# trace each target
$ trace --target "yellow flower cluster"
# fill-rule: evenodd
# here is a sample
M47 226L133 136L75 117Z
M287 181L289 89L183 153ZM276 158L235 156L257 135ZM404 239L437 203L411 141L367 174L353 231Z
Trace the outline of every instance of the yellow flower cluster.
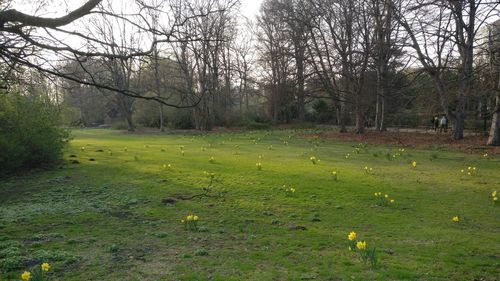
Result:
M215 160L213 156L212 155L209 159L210 164L211 163L215 163Z
M357 235L356 232L352 231L348 234L348 240L353 241L355 238L356 240Z
M459 222L460 220L458 216L454 216L452 219L453 222Z
M356 248L359 250L365 250L366 248L366 242L364 241L358 241L356 244Z
M315 156L311 156L310 159L310 161L314 164L315 164L320 161L318 160L317 159Z
M336 171L332 171L331 174L334 181L337 181L338 177L337 179L337 172Z
M417 162L416 161L412 161L411 165L412 165L413 168L416 168L417 166Z
M373 172L373 168L366 166L364 167L365 173L369 174Z
M284 185L282 186L284 190L287 195L291 195L295 193L296 192L296 188L295 188L292 186L289 187L291 188L287 188L287 185Z
M257 164L256 162L256 166L257 170L260 170L258 171L262 170L262 165L259 161Z
M196 215L191 215L193 214L189 215L186 217L186 221L198 221L199 219L200 218Z
M31 273L28 271L24 271L21 275L21 279L25 281L27 281L31 279ZM46 262L44 264L43 262L40 266L41 271L46 272L48 272L50 269L50 264Z
M462 175L473 176L477 174L477 168L474 166L468 166L467 169L462 169L461 172Z
M388 202L392 204L395 203L395 199L389 198L389 195L387 194L382 195L382 192L375 192L374 195L377 198L378 202L377 204L383 206L383 205L387 205L386 203Z
M30 279L31 277L31 273L27 271L24 271L21 275L21 279L26 281Z
M492 192L491 195L493 201L497 202L498 200L497 195L497 191L496 190Z

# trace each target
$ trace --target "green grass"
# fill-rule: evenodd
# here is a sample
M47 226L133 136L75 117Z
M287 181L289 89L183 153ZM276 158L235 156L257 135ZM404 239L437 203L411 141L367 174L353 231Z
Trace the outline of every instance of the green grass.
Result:
M301 138L299 131L280 131L193 135L130 135L110 130L78 130L65 152L65 164L59 169L37 172L4 180L0 184L0 273L0 280L18 280L21 272L43 261L51 262L51 275L54 280L301 280L499 280L500 232L499 207L491 200L491 191L500 189L500 158L442 151L407 149L394 159L399 148L368 145L355 153L357 144ZM374 269L360 261L354 252L348 251L347 234L353 230L371 247L377 247L380 265ZM201 194L211 181L203 171L216 174L209 197L196 197L191 200L179 200L174 204L163 204L162 199ZM192 213L200 216L199 231L186 230L180 220ZM395 203L385 207L377 206L373 193L379 191L395 199ZM461 176L460 169L477 166L478 176ZM286 192L282 185L295 187L296 193ZM373 174L365 174L364 166L373 167ZM338 181L332 181L332 170L338 171ZM315 155L320 161L315 165L308 159ZM458 224L450 220L457 215L462 219ZM411 160L417 160L417 169L411 169ZM256 167L257 161L263 164L260 172ZM69 163L76 159L80 164Z

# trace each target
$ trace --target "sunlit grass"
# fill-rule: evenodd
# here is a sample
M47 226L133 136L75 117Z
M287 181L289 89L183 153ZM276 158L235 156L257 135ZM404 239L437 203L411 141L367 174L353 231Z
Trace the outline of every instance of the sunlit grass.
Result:
M110 130L77 130L65 154L66 163L62 169L40 172L3 181L0 187L0 271L9 261L11 265L1 278L16 278L34 262L50 262L52 276L59 280L381 280L494 280L499 276L500 235L497 204L491 193L500 188L500 159L496 156L470 155L440 151L418 150L302 138L293 131L250 132L201 135L132 135ZM373 269L348 250L347 236L351 230L361 234L371 248L376 246L378 261ZM193 213L201 218L196 227L188 227L180 221ZM390 195L387 203L374 198L377 192ZM463 175L461 169L478 168L472 175ZM178 199L205 193L209 195L186 200ZM166 198L176 199L174 203L161 203ZM70 164L69 159L78 160L80 164Z

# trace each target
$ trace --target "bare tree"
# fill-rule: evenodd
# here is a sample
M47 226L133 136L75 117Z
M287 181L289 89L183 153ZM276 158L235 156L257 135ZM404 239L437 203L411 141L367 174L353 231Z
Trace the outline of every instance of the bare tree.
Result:
M132 58L141 58L151 54L159 44L171 44L177 42L191 42L204 40L203 35L185 28L180 34L178 27L185 26L207 17L223 12L229 6L220 4L218 0L206 0L206 9L193 10L185 14L185 5L180 5L178 1L168 0L163 10L158 9L162 24L157 26L152 25L145 13L149 12L154 6L146 0L126 2L128 11L124 13L117 13L110 9L111 5L106 0L87 0L82 6L63 16L52 18L26 14L9 6L9 2L3 4L0 13L0 59L8 66L7 70L19 70L19 66L32 68L47 74L65 78L86 85L97 87L103 90L113 91L129 97L156 101L165 105L178 108L193 107L201 101L201 97L187 101L183 99L175 103L171 103L163 97L148 95L130 88L126 88L115 85L99 83L96 79L80 79L69 73L64 72L64 68L59 67L59 62L67 60L82 61L97 58L128 60ZM116 46L121 42L105 41L81 31L89 20L103 18L112 18L122 25L126 24L134 27L135 32L157 35L151 40L143 40L136 49L125 46ZM121 52L109 53L114 49L121 49ZM72 42L78 42L73 44L68 43L69 36Z
M492 85L492 89L495 93L495 101L494 108L492 114L492 121L488 140L487 145L500 146L500 20L488 26L487 39L488 52L487 54L489 61L489 76Z
M471 93L474 80L473 60L477 33L483 24L497 11L499 3L472 0L464 1L442 1L420 0L418 1L408 1L402 10L394 4L392 6L395 17L408 34L413 48L420 63L429 76L433 79L436 91L439 95L442 111L453 118L453 126L452 139L462 139L465 126L467 100ZM453 101L450 101L452 89L446 83L446 72L456 71L458 78L458 88ZM453 61L457 52L458 61Z

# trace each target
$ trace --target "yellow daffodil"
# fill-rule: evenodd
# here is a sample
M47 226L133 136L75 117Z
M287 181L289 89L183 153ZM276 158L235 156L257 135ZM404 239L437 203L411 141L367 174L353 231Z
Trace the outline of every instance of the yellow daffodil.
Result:
M50 267L49 263L42 263L41 266L42 271L48 272L50 268Z
M200 218L196 215L193 216L193 221L198 221L199 219Z
M366 242L364 241L358 241L356 244L357 249L361 250L365 250L366 248Z
M192 221L194 217L193 215L188 215L186 218L187 221Z
M391 198L390 203L394 203L395 201L396 200L392 199Z
M497 195L497 191L493 191L491 195L492 197L496 197Z
M295 193L296 189L294 188L290 188L290 191L293 193Z
M417 164L417 162L415 161L412 162L412 167L415 168L416 168Z
M356 240L357 235L356 232L352 231L348 234L348 240L353 241L355 238Z
M30 279L31 277L31 273L27 271L24 271L21 275L21 279L26 281Z
M459 222L460 220L458 216L454 216L452 219L453 222Z
M384 197L387 198L388 198L388 194L385 194Z
M259 163L256 163L256 166L258 170L261 170L262 169L262 165L259 161Z

